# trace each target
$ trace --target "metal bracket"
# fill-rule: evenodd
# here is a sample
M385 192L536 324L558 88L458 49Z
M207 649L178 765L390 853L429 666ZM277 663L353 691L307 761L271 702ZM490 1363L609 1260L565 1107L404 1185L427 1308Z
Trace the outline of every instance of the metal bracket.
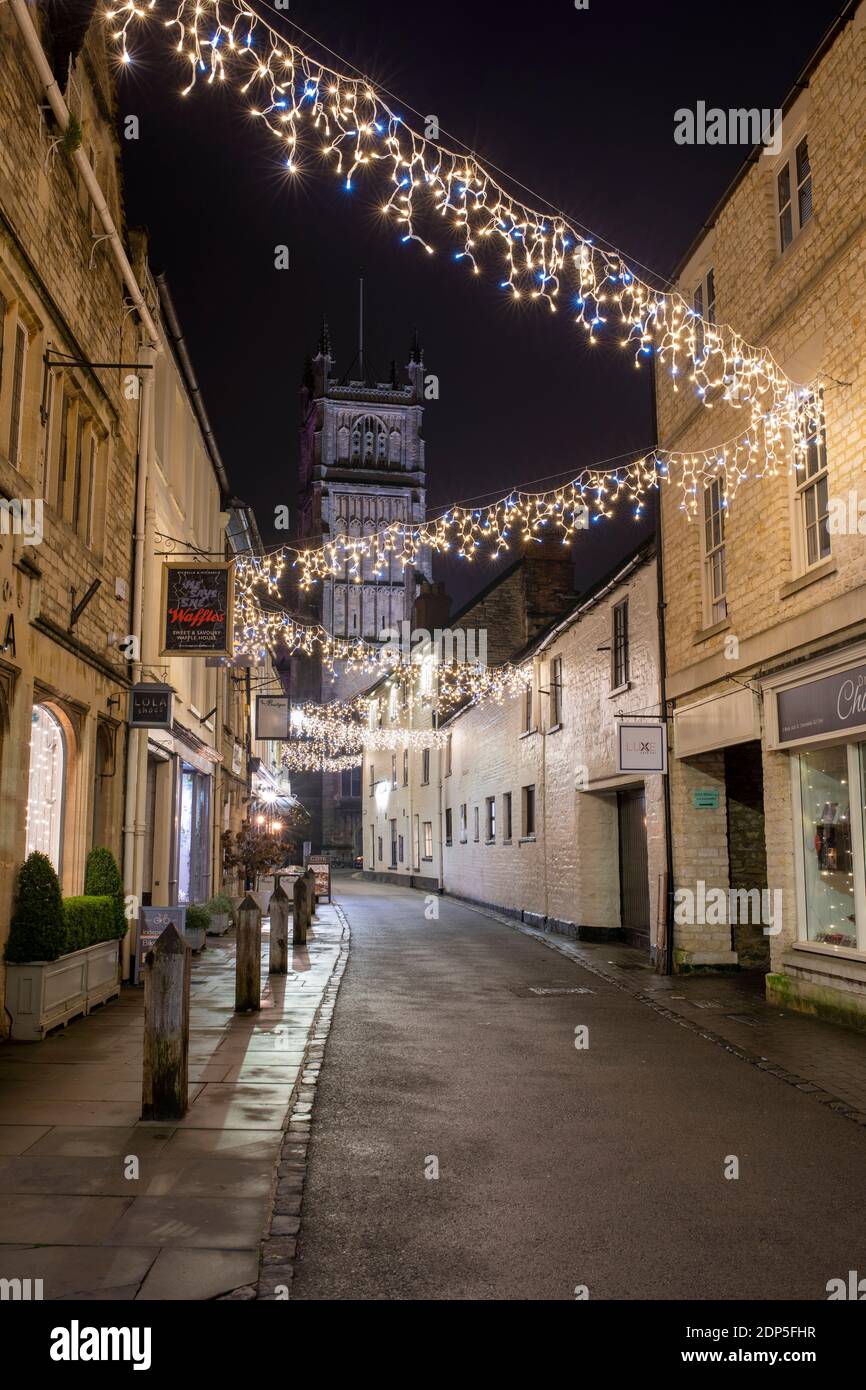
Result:
M101 578L94 579L78 604L75 604L76 589L70 589L71 599L72 603L69 626L71 630L76 624L79 618L102 583Z

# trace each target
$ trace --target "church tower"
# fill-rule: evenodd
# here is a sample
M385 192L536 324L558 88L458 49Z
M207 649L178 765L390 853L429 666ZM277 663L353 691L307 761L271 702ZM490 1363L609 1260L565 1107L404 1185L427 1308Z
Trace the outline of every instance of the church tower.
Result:
M410 525L424 521L426 514L425 447L422 430L424 391L423 351L416 332L403 376L392 362L389 381L375 380L369 369L362 344L346 375L338 377L327 323L323 323L315 357L306 364L301 400L298 532L303 544L320 545L340 534L351 536L373 535L395 522ZM332 636L380 642L405 619L411 623L415 598L423 579L432 579L432 556L425 552L404 568L394 556L377 575L372 559L363 559L358 577L350 574L348 563L341 574L318 583L305 599L306 618L319 621ZM345 794L352 775L322 775L321 848L345 859L361 851L360 797ZM295 684L298 694L325 701L350 698L372 684L369 673L338 670L336 676L321 668ZM309 787L306 804L317 798Z

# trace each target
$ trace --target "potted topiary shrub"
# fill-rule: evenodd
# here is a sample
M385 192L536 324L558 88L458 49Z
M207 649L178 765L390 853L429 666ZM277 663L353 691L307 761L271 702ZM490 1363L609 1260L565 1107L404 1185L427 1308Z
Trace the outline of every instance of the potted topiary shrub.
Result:
M12 1019L12 1037L17 1040L41 1040L46 1032L120 993L118 941L127 924L119 925L115 898L106 894L62 899L57 876L47 856L34 851L19 872L14 910L5 955L7 966L7 1007Z
M84 889L85 895L100 896L106 895L112 898L118 937L125 935L128 926L125 914L125 899L120 868L112 852L104 847L93 847L87 858Z
M210 924L207 934L222 935L228 930L232 919L233 907L231 899L223 892L214 896L209 902L204 905L210 917Z
M210 914L205 905L199 904L192 904L187 907L185 916L184 937L194 952L204 949L206 934L211 922Z

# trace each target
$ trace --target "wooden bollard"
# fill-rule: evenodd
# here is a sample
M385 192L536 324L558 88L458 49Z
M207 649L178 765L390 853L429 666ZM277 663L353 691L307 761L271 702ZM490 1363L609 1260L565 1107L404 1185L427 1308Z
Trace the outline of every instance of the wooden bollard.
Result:
M183 1118L188 1104L189 1005L191 965L191 950L171 922L144 958L144 1040L141 1119L165 1121Z
M258 1011L261 1006L261 912L254 898L248 893L240 905L237 915L236 950L236 1012Z
M288 934L289 900L277 874L275 878L275 887L269 901L270 931L269 946L269 974L286 974L288 970Z
M293 944L305 944L307 939L307 929L309 921L308 908L308 890L303 876L298 876L295 880L293 887Z
M317 899L316 890L316 880L314 871L308 867L303 876L308 888L308 897L309 919L311 922L315 916Z

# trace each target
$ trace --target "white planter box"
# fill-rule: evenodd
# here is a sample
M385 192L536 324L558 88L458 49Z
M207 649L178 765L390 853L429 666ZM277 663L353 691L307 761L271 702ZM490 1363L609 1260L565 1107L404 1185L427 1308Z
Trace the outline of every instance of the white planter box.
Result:
M202 928L190 928L185 926L183 934L184 941L188 944L193 952L200 952L205 945L206 931Z
M208 934L215 935L222 935L229 930L231 920L229 914L212 914L210 926L208 929Z
M11 1037L15 1040L42 1040L48 1031L71 1020L120 993L119 942L111 939L66 955L52 962L8 963L6 1005L12 1019Z

